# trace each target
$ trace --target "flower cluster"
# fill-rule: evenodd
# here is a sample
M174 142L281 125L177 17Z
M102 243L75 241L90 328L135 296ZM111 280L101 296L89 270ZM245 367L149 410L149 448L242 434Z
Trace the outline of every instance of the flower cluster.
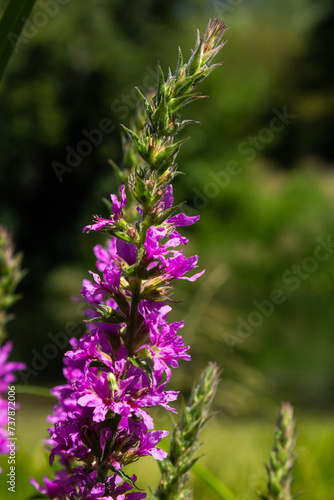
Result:
M106 247L98 245L94 248L98 273L91 272L92 279L84 280L81 294L87 305L87 333L79 340L71 339L72 350L66 353L64 373L68 383L51 391L59 398L50 421L55 425L49 430L50 464L56 456L63 468L57 472L53 481L46 479L44 488L33 482L39 491L59 500L72 499L138 499L147 497L145 493L128 491L135 488L135 478L125 475L124 467L142 456L150 455L160 461L167 454L156 446L169 433L155 430L152 415L148 412L158 406L175 412L170 405L177 397L177 391L165 390L171 376L171 368L177 367L180 359L189 360L188 348L178 333L183 322L168 323L167 317L173 284L178 280L195 281L204 271L196 273L197 257L186 257L182 248L188 240L178 232L178 228L194 224L199 217L177 213L179 206L173 206L173 191L171 183L177 172L176 157L182 141L174 142L174 135L189 122L181 122L179 109L200 96L192 91L216 65L209 65L212 59L222 46L221 39L226 26L216 20L209 24L204 37L198 36L195 49L185 65L180 51L177 71L165 81L160 67L157 93L150 102L140 94L147 121L134 131L126 129L134 149L126 143L125 150L129 169L126 184L121 185L119 197L111 195L109 219L95 216L93 223L84 228L84 232L95 231L110 234Z
M106 249L99 244L94 248L98 273L92 273L93 280L83 280L82 296L88 303L88 332L80 339L71 341L73 349L66 353L64 373L69 383L52 391L59 401L50 420L54 423L48 443L52 446L50 463L57 455L67 470L75 460L80 460L83 465L72 469L67 481L63 470L54 481L45 480L45 488L39 488L41 492L46 493L52 498L116 498L117 482L107 475L108 471L120 473L124 466L145 455L151 455L158 460L165 457L166 453L156 447L159 441L169 433L165 431L153 431L153 420L147 409L158 406L174 411L168 404L177 398L177 392L165 390L165 385L170 379L172 367L177 367L179 359L189 360L188 349L178 331L183 326L182 322L167 323L166 317L171 308L166 303L168 290L172 281L178 279L195 280L202 272L190 276L186 274L196 267L197 257L185 258L183 250L175 249L188 241L176 231L176 227L192 224L199 218L180 214L167 220L159 227L150 227L147 231L142 258L137 266L137 247L133 244L111 236ZM138 301L134 303L132 289L137 278L134 274L134 266L139 267L145 278L141 278ZM172 189L168 186L162 203L167 210L173 201ZM145 494L138 492L129 494L126 498L145 498ZM120 203L116 200L113 204L113 219L118 213ZM94 497L95 491L100 491L103 485L104 496ZM101 229L94 224L83 230ZM122 195L122 205L126 206L126 196ZM126 477L132 484L134 480Z
M7 394L8 386L12 384L15 380L14 371L25 369L25 364L20 362L9 362L8 359L12 349L12 343L8 341L0 347L0 454L8 454L8 433L6 428L8 424L8 411Z
M8 310L20 297L15 291L18 284L26 273L26 271L21 269L22 254L14 252L14 245L10 234L0 223L0 344L4 341L7 336L6 325L13 318L8 312Z
M18 362L9 362L8 359L12 350L12 342L8 341L4 343L3 342L7 335L6 326L11 317L8 313L8 308L18 300L19 296L15 294L15 288L26 272L21 269L22 254L14 254L14 249L11 237L7 230L0 225L0 344L0 443L0 454L5 455L9 453L8 443L8 407L7 396L8 386L12 384L15 380L14 371L25 369L25 364Z

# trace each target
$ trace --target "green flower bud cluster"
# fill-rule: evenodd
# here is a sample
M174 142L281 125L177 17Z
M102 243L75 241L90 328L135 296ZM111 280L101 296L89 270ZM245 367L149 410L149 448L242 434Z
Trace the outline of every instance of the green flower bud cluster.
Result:
M0 226L0 344L7 336L5 327L7 323L12 317L6 311L21 297L17 294L15 294L15 290L19 282L27 272L21 269L22 254L14 254L14 249L11 237L4 227Z
M124 164L130 167L130 172L128 185L133 196L147 211L160 199L165 188L177 174L177 165L175 161L181 146L187 139L175 141L175 136L187 125L191 123L199 123L192 120L181 120L181 108L198 99L205 97L194 91L197 85L203 81L219 64L211 64L213 57L218 53L225 43L222 38L226 28L226 24L216 19L209 22L205 34L201 37L198 31L195 47L188 62L184 63L181 50L179 47L177 66L173 75L170 69L166 78L159 63L158 68L158 83L156 93L150 92L145 96L137 89L142 105L132 123L132 129L122 126L132 143L123 138Z
M153 498L160 500L183 500L192 498L192 491L185 486L189 478L189 471L199 457L193 457L200 447L199 440L199 434L202 428L210 417L210 407L214 398L220 379L220 370L217 364L210 362L202 373L199 382L193 388L188 406L183 405L179 423L174 427L170 445L170 450L166 459L159 463L161 474L161 479L157 489L153 494Z
M264 500L291 500L294 498L291 493L292 470L295 459L295 455L294 448L295 444L293 411L293 407L288 403L282 403L279 409L277 419L274 435L274 445L270 456L269 465L266 466L267 470L268 484L267 483L268 495L259 495Z

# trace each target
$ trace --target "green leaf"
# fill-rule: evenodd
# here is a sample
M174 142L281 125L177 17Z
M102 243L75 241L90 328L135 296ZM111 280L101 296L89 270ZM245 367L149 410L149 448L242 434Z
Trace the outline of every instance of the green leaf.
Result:
M43 396L52 398L56 398L56 396L55 396L50 393L50 389L44 387L27 385L28 386L22 385L16 385L15 388L17 393L24 394L30 394L39 396Z
M134 482L131 477L126 474L121 470L117 470L112 467L110 467L112 471L116 473L118 475L125 481L128 483L134 488L140 491L143 491L139 488L138 488Z
M128 357L128 360L133 366L141 368L147 376L149 380L150 384L151 388L153 384L152 372L153 374L153 362L150 358L142 359L138 358Z
M200 93L196 93L192 94L186 94L186 95L170 99L170 103L169 108L170 112L174 113L180 109L182 107L198 99L208 98L206 97L208 96L200 95Z
M183 143L190 139L189 137L169 145L162 148L155 157L151 158L150 158L152 170L154 168L158 168L162 166L165 166L166 163L170 158L178 153L178 151Z
M148 102L146 98L139 89L140 88L136 87L135 88L137 91L141 100L142 100L144 107L148 116L151 117L153 112L153 108L151 104Z
M196 86L195 80L196 74L194 78L194 76L189 76L183 77L176 81L175 86L175 94L174 92L175 97L181 96L187 92L191 92Z
M166 210L161 213L154 215L151 216L152 223L155 225L159 225L161 224L167 219L173 216L177 211L179 209L187 202L183 202Z
M177 79L180 77L181 73L181 69L183 66L183 59L182 52L180 47L178 47L178 57L177 64L174 76L176 80Z
M187 67L187 76L190 76L195 74L201 66L204 47L203 43L203 39L200 35L199 30L197 30L197 39L195 48L188 62Z
M157 102L159 105L162 94L165 92L165 81L163 72L159 61L158 64L158 74L157 93Z
M147 154L147 149L146 145L143 142L142 138L138 136L135 132L128 128L123 125L121 125L121 126L128 135L133 142L140 155L145 159L145 158Z
M9 1L3 14L0 21L0 80L3 75L8 62L13 52L17 52L18 48L17 43L25 23L21 18L27 18L30 14L36 0L9 0Z
M121 323L125 321L125 316L120 313L119 313L111 307L107 305L102 305L99 307L98 305L95 309L98 314L100 314L100 316L95 317L84 320L87 323L107 323L114 324Z
M236 500L236 496L214 475L210 472L197 464L195 464L193 468L193 473L204 481L219 495L222 500Z
M163 92L161 95L159 103L152 117L152 124L155 132L160 135L164 135L170 121L170 112L169 106L167 102L165 93Z

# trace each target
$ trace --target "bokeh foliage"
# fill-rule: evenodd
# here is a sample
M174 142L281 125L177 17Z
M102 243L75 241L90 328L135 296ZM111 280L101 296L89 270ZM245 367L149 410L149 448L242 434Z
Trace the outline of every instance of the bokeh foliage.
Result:
M334 256L323 262L292 292L282 281L282 275L312 255L318 239L333 234L333 192L331 124L333 117L333 94L328 82L334 78L328 66L334 2L313 2L309 0L223 2L130 0L124 9L124 2L102 0L72 1L59 6L59 12L29 36L12 59L1 88L0 199L1 220L14 233L18 248L24 252L24 267L30 270L20 289L26 299L16 306L16 321L9 326L16 346L16 356L30 364L35 352L42 353L51 333L63 332L70 320L83 330L77 304L69 301L70 296L79 296L80 283L94 263L91 249L97 238L81 235L81 228L90 221L92 212L105 214L102 199L117 188L116 179L106 159L121 160L120 123L127 125L136 103L135 84L144 92L153 82L158 58L164 68L175 66L177 44L181 44L185 54L193 44L195 27L204 28L209 17L224 16L229 27L227 44L222 55L225 64L201 88L211 98L192 105L188 116L203 123L186 130L193 137L181 150L182 169L188 174L177 179L176 199L187 200L189 213L201 213L201 222L187 231L193 248L207 272L195 293L185 285L174 297L183 301L174 317L186 319L185 336L192 345L193 363L186 374L196 374L209 358L218 361L226 371L218 404L231 413L265 412L270 399L289 398L300 406L330 409L333 405L332 345ZM255 310L254 301L268 300L273 289L282 289L287 299L244 341L235 343L232 351L225 339L235 336L239 317L246 319ZM101 143L81 158L79 165L57 179L53 162L65 163L68 148L76 151L88 132L99 128L103 119L110 119L116 130L104 134ZM58 355L47 363L47 367L29 381L34 384L61 381L60 361L65 349L59 349ZM268 135L267 130L276 111L286 108L295 117L281 130ZM233 161L239 172L220 185L217 180ZM178 386L188 391L191 380L180 371L177 377ZM30 20L43 7L38 1ZM255 136L257 145L249 144Z

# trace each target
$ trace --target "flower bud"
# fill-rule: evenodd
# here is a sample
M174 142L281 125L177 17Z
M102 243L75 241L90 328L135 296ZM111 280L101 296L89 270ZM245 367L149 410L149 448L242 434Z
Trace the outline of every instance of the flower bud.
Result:
M114 397L115 392L119 392L119 387L115 376L113 372L109 372L107 375L108 385L113 397Z

